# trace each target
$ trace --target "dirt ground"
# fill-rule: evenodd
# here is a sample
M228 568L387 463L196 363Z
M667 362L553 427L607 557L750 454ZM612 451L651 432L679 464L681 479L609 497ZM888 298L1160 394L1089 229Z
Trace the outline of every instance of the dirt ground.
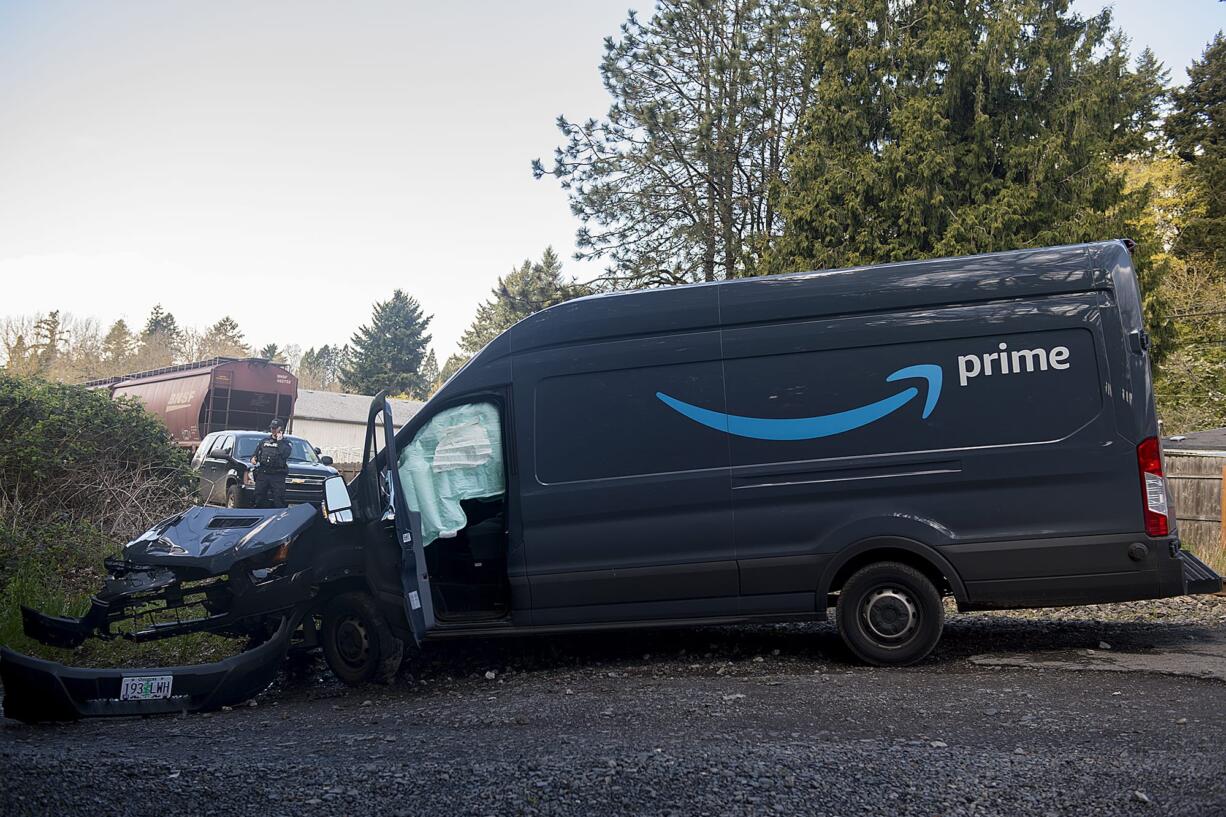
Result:
M0 722L0 814L146 815L680 815L1029 815L1226 814L1226 598L1205 598L1005 615L951 615L939 649L918 668L877 670L854 664L829 624L712 628L438 644L408 663L393 686L349 689L334 681L320 660L296 664L251 705L212 714L39 726Z

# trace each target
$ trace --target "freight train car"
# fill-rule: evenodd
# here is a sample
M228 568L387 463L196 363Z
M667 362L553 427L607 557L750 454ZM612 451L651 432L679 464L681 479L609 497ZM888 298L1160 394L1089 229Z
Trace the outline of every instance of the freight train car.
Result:
M213 359L93 381L86 386L108 389L113 397L128 396L138 398L149 411L163 420L177 442L185 447L195 448L206 435L214 431L237 429L265 429L274 417L288 422L292 415L297 395L297 378L283 366L258 358L243 359L220 357Z

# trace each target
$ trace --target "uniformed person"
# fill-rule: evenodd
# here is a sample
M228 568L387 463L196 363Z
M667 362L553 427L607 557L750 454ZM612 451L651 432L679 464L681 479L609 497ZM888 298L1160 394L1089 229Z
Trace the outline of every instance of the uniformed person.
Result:
M275 418L269 426L269 436L260 441L251 459L254 469L255 494L254 503L255 508L276 507L286 507L285 493L288 464L292 449L291 444L284 437L282 423Z

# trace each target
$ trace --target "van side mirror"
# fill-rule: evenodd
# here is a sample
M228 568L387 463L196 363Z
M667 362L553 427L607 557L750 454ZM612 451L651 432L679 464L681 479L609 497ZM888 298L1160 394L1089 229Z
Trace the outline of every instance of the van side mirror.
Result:
M320 457L320 463L326 466L330 466L333 465L334 461L332 457L325 455Z
M339 476L333 476L324 481L324 509L328 521L333 524L347 524L353 522L352 503L343 478Z

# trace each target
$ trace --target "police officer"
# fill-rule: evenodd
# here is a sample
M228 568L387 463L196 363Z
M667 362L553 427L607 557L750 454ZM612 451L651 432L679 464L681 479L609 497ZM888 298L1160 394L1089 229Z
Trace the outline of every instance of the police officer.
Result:
M285 495L288 464L292 449L289 441L284 438L282 423L275 418L269 426L269 436L260 441L251 460L254 468L255 495L254 506L258 508L271 507L286 507Z

